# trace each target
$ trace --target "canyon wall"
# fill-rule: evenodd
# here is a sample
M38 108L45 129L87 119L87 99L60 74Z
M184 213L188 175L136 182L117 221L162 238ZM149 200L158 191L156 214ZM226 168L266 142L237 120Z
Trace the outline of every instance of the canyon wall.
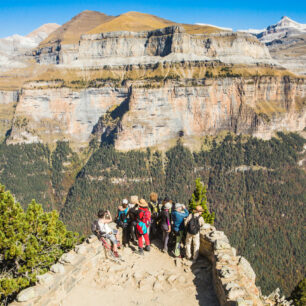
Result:
M187 34L182 26L172 26L167 28L151 31L137 32L114 32L95 34L86 34L82 35L79 44L62 45L59 41L57 44L37 49L34 53L37 62L44 64L61 64L67 67L94 68L112 65L141 64L145 64L169 61L174 62L180 62L183 60L196 60L200 61L215 60L219 60L225 63L235 63L254 64L258 63L275 64L266 46L250 35L245 33L235 33L231 32L208 34Z
M224 78L195 80L191 82L186 81L168 80L161 86L157 86L154 82L136 81L130 81L119 87L109 84L99 88L72 89L63 87L59 88L25 88L21 91L15 112L8 143L37 142L52 143L59 139L71 141L79 146L86 145L94 137L114 143L118 150L129 150L155 146L165 143L169 143L180 135L186 138L195 138L210 134L216 134L224 130L253 135L266 139L271 137L277 130L292 131L300 131L305 128L306 116L305 110L306 98L306 84L304 79L268 77L252 77L248 78L228 77ZM1 95L0 106L7 99L5 95Z

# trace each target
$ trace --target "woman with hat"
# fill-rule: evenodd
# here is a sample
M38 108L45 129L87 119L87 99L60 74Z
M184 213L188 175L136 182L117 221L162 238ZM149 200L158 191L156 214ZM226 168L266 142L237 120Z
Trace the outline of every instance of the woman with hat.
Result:
M188 217L185 221L185 225L187 229L186 244L186 255L187 259L192 259L191 249L191 245L193 241L193 260L196 261L199 255L200 239L200 232L201 228L205 225L205 222L202 216L202 214L204 210L199 204Z
M138 241L138 248L139 246L138 254L142 255L144 254L143 249L143 238L144 238L146 245L145 249L146 251L150 251L149 228L151 220L151 213L148 207L148 203L143 199L139 199L139 208L137 212L137 221L136 230Z

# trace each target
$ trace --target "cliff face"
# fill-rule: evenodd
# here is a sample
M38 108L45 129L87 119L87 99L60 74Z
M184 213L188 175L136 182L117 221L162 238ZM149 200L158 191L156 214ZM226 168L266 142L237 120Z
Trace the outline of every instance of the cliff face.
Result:
M89 142L92 137L98 137L108 141L114 141L116 148L120 150L129 150L153 146L166 143L168 147L171 141L181 135L188 139L194 138L208 134L215 134L223 130L249 134L268 139L277 130L299 131L305 128L306 116L305 112L306 90L306 82L302 79L264 77L254 78L230 78L204 79L191 84L186 81L168 80L162 87L154 86L154 82L149 83L137 81L128 83L123 87L107 86L99 88L89 88L80 90L65 88L23 89L14 115L13 127L7 143L34 142L40 141L50 143L60 139L66 139L80 146Z
M73 67L87 67L94 68L107 65L142 64L166 61L179 62L184 59L204 61L211 60L220 60L226 63L244 63L248 64L261 63L274 63L266 46L261 43L254 37L248 34L227 32L222 33L204 34L188 34L182 26L172 26L166 28L152 31L136 32L124 32L126 31L82 35L79 44L61 45L60 42L56 45L44 47L37 50L34 55L37 61L43 64L54 64L73 65Z
M3 141L5 137L9 132L11 128L12 124L12 122L15 111L16 104L18 100L18 91L0 91L0 141Z

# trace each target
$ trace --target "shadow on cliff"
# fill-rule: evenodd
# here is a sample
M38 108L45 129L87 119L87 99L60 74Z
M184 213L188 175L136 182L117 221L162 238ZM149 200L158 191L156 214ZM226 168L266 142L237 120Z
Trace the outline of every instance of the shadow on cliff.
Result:
M197 300L199 301L199 305L204 306L219 306L218 300L214 290L212 274L212 268L211 264L208 259L204 257L200 257L196 263L192 264L191 269L195 277L193 281L197 291Z
M114 108L112 108L108 111L104 115L100 117L96 125L93 127L92 134L97 137L101 139L101 146L106 144L107 145L114 145L118 133L121 129L121 121L125 113L129 112L129 105L130 99L131 89L130 89L127 97L121 104Z

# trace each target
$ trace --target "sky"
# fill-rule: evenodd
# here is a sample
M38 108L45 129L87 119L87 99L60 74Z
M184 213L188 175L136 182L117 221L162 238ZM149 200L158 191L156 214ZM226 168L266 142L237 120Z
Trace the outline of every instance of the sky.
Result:
M45 23L54 23L63 24L79 13L84 10L96 10L111 15L118 15L130 11L135 11L157 15L160 17L183 23L205 23L225 27L229 27L235 30L240 29L261 29L266 27L279 21L282 16L287 16L301 23L306 23L306 1L298 0L282 1L284 0L255 0L251 1L245 0L212 0L208 1L204 0L200 1L196 0L183 1L179 0L153 0L155 1L145 0L118 1L78 0L0 0L0 37L4 37L15 34L25 35Z

